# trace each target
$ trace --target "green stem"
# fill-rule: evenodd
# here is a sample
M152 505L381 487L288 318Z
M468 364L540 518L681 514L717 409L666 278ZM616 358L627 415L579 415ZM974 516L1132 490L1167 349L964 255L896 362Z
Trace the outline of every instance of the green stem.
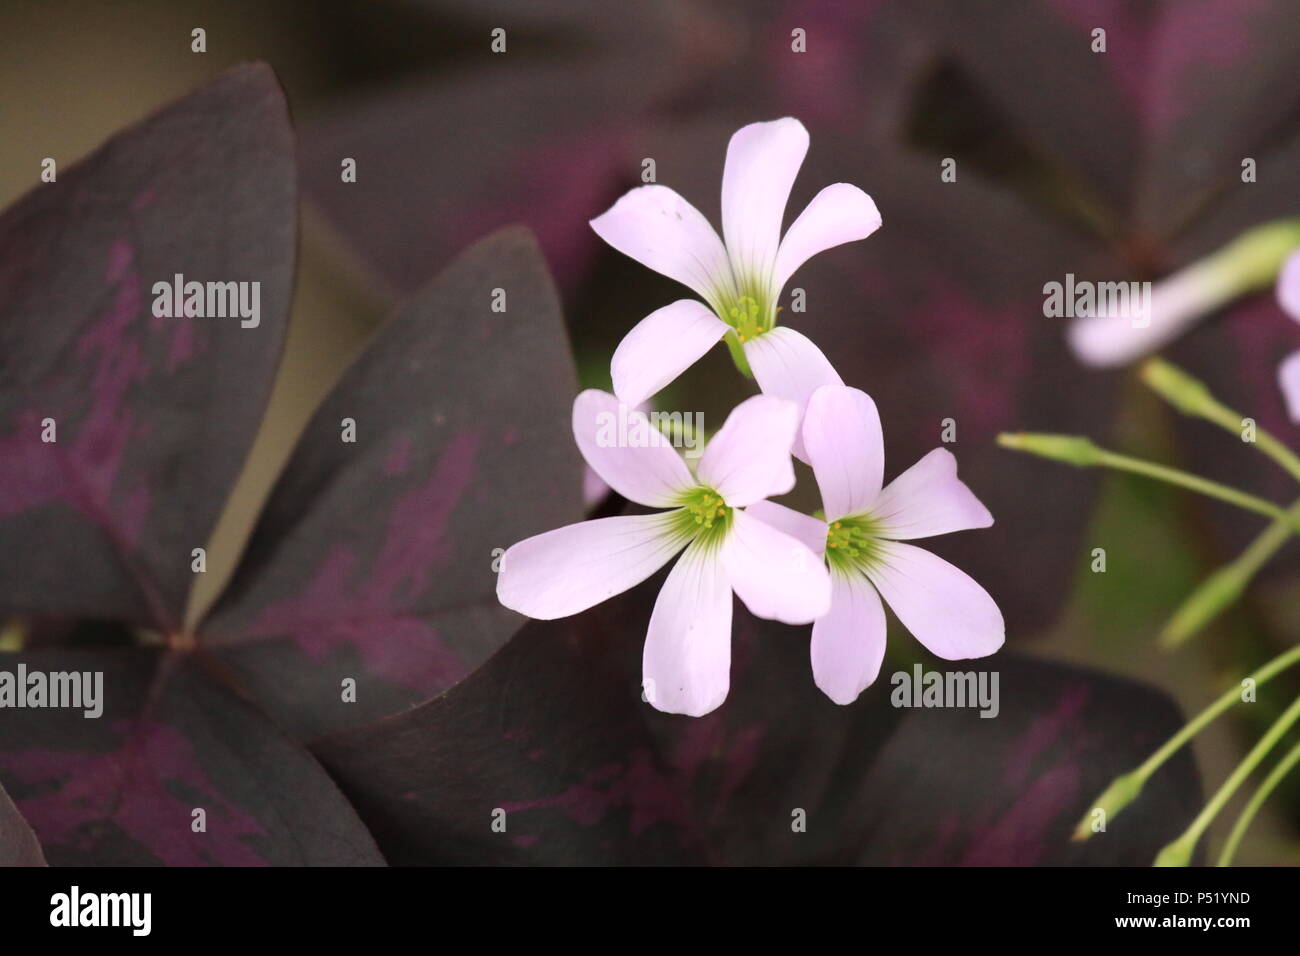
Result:
M1240 437L1244 420L1242 415L1218 401L1204 384L1177 367L1159 358L1145 362L1140 373L1144 382L1183 413L1209 421ZM1300 482L1300 458L1271 434L1256 426L1254 445Z
M1136 769L1120 776L1093 803L1094 807L1104 809L1111 818L1139 795L1145 783L1171 756L1205 727L1240 699L1241 689L1239 684L1228 689L1173 736ZM1267 663L1248 676L1259 687L1287 668L1300 661L1300 643ZM1090 812L1080 822L1074 834L1076 840L1086 839L1091 835Z
M1241 689L1239 685L1227 690L1140 766L1139 773L1148 776L1157 769L1175 752L1201 729L1220 715L1240 699ZM1266 664L1246 678L1252 680L1257 687L1266 683L1279 673L1300 661L1300 643Z
M747 378L753 379L753 373L743 349L743 344L739 341L736 331L727 331L724 338L736 368Z
M1157 464L1107 451L1102 449L1100 463L1103 467L1108 467L1161 480L1238 506L1277 519L1281 519L1300 530L1300 526L1277 505L1257 497L1199 476Z
M1241 295L1267 288L1273 284L1286 258L1300 243L1300 219L1290 218L1267 222L1251 228L1203 261L1228 279L1228 283L1235 295Z
M1170 618L1160 633L1159 642L1165 648L1171 650L1181 645L1239 598L1253 577L1293 534L1300 519L1300 500L1288 509L1286 518L1275 519L1236 559L1213 572L1180 606Z
M1141 475L1159 480L1228 502L1244 509L1285 521L1300 532L1300 519L1293 518L1280 507L1266 500L1187 472L1102 449L1085 437L1036 433L1002 433L997 440L1000 446L1035 454L1079 467L1099 466Z
M1300 697L1297 697L1282 715L1259 740L1245 758L1219 788L1211 799L1184 833L1161 850L1154 865L1163 866L1187 865L1196 844L1217 814L1277 742L1300 717Z
M1216 866L1229 866L1243 837L1257 813L1268 797L1300 760L1300 743L1297 743L1274 767L1247 804L1236 821L1223 847Z

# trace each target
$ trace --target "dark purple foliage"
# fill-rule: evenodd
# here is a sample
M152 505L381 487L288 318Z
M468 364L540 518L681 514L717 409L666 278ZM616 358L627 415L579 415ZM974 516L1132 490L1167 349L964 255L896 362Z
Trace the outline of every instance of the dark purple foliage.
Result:
M556 296L533 239L516 229L482 242L397 311L331 393L298 444L227 591L193 635L180 633L194 547L204 546L251 443L281 350L296 234L292 137L281 92L269 68L239 68L124 133L52 184L39 187L0 219L0 242L13 251L0 272L0 330L5 346L0 411L2 470L0 617L30 616L31 652L0 655L5 670L104 671L106 714L95 720L69 710L17 710L0 725L0 778L56 863L382 863L365 829L316 763L294 740L383 716L444 691L506 642L518 623L494 601L493 548L580 516L580 474L566 419L575 381ZM151 284L179 272L192 279L262 282L262 321L247 329L237 319L153 317ZM122 624L148 629L164 647L80 649L87 631L121 644ZM357 442L342 442L341 419L355 419ZM45 417L57 420L56 442L41 441ZM507 312L490 310L496 288L507 290ZM192 831L191 811L202 809L208 829ZM344 701L344 680L355 682L355 703Z
M1300 87L1290 79L1300 55L1300 25L1288 0L1094 0L864 2L696 0L670 5L583 4L557 43L555 4L526 13L456 0L426 0L424 23L455 22L483 37L500 22L509 25L511 54L499 57L482 41L465 50L455 69L352 103L304 134L305 187L367 259L399 286L411 289L469 238L508 221L522 220L536 229L566 293L577 348L600 354L640 317L686 291L601 248L580 226L640 179L643 158L655 158L657 177L717 220L717 198L727 136L743 123L794 114L811 130L812 148L787 212L788 223L820 186L840 179L860 185L876 199L885 223L873 238L814 258L790 283L808 293L807 313L781 315L822 347L847 381L870 392L882 410L892 470L900 470L937 444L944 418L955 418L963 473L998 518L993 530L942 546L999 599L1014 642L1051 623L1088 551L1082 540L1097 485L1094 475L1051 469L994 447L992 437L1004 429L1106 434L1119 375L1085 372L1066 351L1063 321L1042 317L1043 283L1064 278L1149 279L1175 269L1262 220L1300 213ZM1192 336L1186 348L1229 358L1189 363L1232 403L1289 433L1272 377L1277 359L1300 338L1270 302L1233 308L1227 349L1222 330ZM1208 470L1280 493L1282 483L1257 456L1235 455L1227 467L1202 451L1200 425L1182 450ZM686 379L671 401L717 420L736 396L699 376ZM401 164L400 188L385 175L337 188L339 155ZM1225 550L1251 532L1227 517L1220 528ZM448 125L470 144L463 150L440 150ZM1259 182L1241 182L1241 159L1257 159ZM956 159L957 181L940 182L940 162ZM1092 52L1096 28L1106 30L1107 52ZM793 30L805 31L806 53L792 51ZM648 48L660 68L639 71ZM708 371L735 378L720 361Z
M640 651L655 586L645 586L569 621L531 623L490 662L447 694L412 711L318 741L313 748L366 818L393 863L1051 864L1119 863L1143 866L1184 827L1196 808L1199 786L1190 755L1173 762L1108 832L1084 844L1071 844L1068 834L1109 780L1139 762L1181 723L1176 708L1152 690L1075 668L1005 656L976 665L1000 673L1001 713L985 720L973 709L902 710L891 707L889 672L854 705L840 708L812 686L805 629L797 631L737 613L731 693L724 707L700 719L660 714L640 699ZM492 829L495 812L504 810L505 832ZM799 809L806 815L806 831L792 828Z
M1104 836L1073 846L1067 833L1096 793L1175 730L1181 718L1162 694L1111 677L1006 655L978 665L1001 673L1002 714L983 721L971 710L896 710L886 675L852 707L836 707L812 687L805 630L737 617L731 698L700 721L658 714L639 698L639 655L655 583L568 621L524 624L495 603L494 549L579 517L580 464L568 433L575 372L550 266L560 281L580 358L598 354L676 290L604 249L585 225L656 159L658 177L714 216L726 138L741 123L793 113L811 128L812 146L789 216L829 181L854 181L876 197L886 224L872 240L821 255L790 283L808 291L808 311L781 317L820 343L845 377L877 398L893 475L938 443L944 418L956 418L962 473L999 518L993 529L941 545L1004 606L1013 641L1052 621L1078 562L1095 483L1087 473L1052 473L992 446L1000 429L1104 430L1117 377L1082 374L1065 351L1060 325L1041 317L1041 285L1066 273L1142 279L1185 263L1260 219L1296 212L1300 145L1280 122L1295 109L1296 30L1283 3L840 3L529 4L404 4L426 23L510 21L510 58L476 47L450 72L374 96L310 129L298 150L278 83L266 66L239 67L116 138L0 217L0 612L29 620L28 649L0 655L0 668L104 671L107 709L97 721L73 711L13 711L0 725L0 862L128 864L635 863L1143 864L1188 822L1200 794L1190 757L1176 759ZM280 357L293 278L297 207L295 153L312 196L379 272L408 295L312 418L263 510L230 584L192 634L180 634L195 547L205 546L251 445ZM172 277L261 282L262 322L152 317L150 287ZM1279 321L1238 316L1225 397L1271 416L1257 370L1284 346ZM744 387L728 369L721 389L688 380L674 400L718 418ZM1108 27L1111 53L1101 59L1087 48L1094 24ZM1259 159L1260 183L1240 185L1238 153ZM340 183L340 157L358 159L358 182ZM153 646L122 640L125 625L152 632ZM957 158L958 181L941 184L939 161ZM793 28L807 30L808 53L790 53ZM44 418L56 419L58 443L40 441ZM341 441L344 418L356 421L356 442Z
M44 866L45 860L37 838L6 793L0 788L0 866Z

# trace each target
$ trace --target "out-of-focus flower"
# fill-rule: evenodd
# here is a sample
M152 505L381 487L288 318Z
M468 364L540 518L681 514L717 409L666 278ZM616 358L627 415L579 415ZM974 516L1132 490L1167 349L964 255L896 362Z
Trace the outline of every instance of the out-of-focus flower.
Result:
M831 247L870 236L882 222L873 200L856 186L838 182L820 191L781 237L781 224L791 188L807 152L810 137L801 122L789 117L742 127L731 137L724 167L721 198L723 239L696 208L669 187L648 184L629 191L590 225L611 246L660 273L685 284L701 296L708 307L695 300L680 300L650 314L631 330L614 354L611 368L615 393L625 402L636 405L674 380L724 337L739 366L751 370L763 391L804 404L814 387L842 382L821 351L800 333L776 326L778 298L787 280L808 258Z
M667 439L641 414L607 393L588 389L574 401L573 434L586 461L607 484L630 501L668 511L603 518L570 525L526 539L508 549L502 559L497 595L503 605L533 618L549 620L579 613L642 582L685 548L664 584L651 615L643 657L643 677L647 701L662 711L700 716L720 706L729 689L732 596L733 590L755 616L795 624L810 623L829 609L831 586L826 570L808 547L743 510L769 496L787 493L796 481L789 453L800 420L794 403L768 396L755 396L738 405L705 449L694 477Z
M932 451L882 489L884 456L881 424L875 404L863 391L842 386L822 386L811 396L803 426L804 440L822 497L825 520L810 517L773 502L756 503L749 512L822 553L831 572L832 600L829 612L813 624L811 658L816 685L838 704L850 704L877 676L886 648L886 621L881 598L930 652L949 660L988 656L1003 644L1005 628L1001 612L989 594L970 577L940 557L902 541L992 525L993 516L957 476L956 459L945 448Z
M1290 254L1279 274L1276 292L1278 301L1283 310L1295 320L1300 323L1300 248ZM1300 350L1287 356L1279 365L1278 380L1291 420L1300 423Z
M1116 367L1154 353L1183 334L1204 317L1242 295L1268 287L1286 254L1300 239L1300 221L1282 220L1255 227L1214 253L1152 285L1148 313L1141 315L1115 313L1077 318L1069 328L1069 342L1078 360L1093 367Z

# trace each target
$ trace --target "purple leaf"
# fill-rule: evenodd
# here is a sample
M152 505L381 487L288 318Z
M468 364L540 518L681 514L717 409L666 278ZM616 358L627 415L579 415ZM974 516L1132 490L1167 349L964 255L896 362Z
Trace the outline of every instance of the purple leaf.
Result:
M1154 689L1086 670L1007 655L985 661L945 664L945 671L998 670L1002 710L995 719L980 718L975 712L948 708L911 710L879 754L855 795L856 813L846 813L844 823L861 833L863 849L854 862L881 865L1149 865L1163 845L1177 836L1201 808L1201 787L1191 752L1184 750L1149 783L1144 795L1084 844L1070 842L1071 831L1090 809L1090 803L1114 778L1133 769L1181 726L1182 719L1172 702Z
M253 533L246 558L207 621L200 624L200 642L220 655L259 702L286 727L304 737L384 716L444 691L476 668L518 628L518 620L496 602L495 549L581 517L579 462L568 424L576 382L556 295L534 239L513 229L484 241L459 258L443 275L401 307L332 392L307 428ZM343 440L344 420L355 421L355 443ZM344 701L344 681L356 683L355 703ZM492 311L497 289L504 291L505 312Z
M178 628L192 579L191 550L205 545L257 429L281 350L294 265L296 201L292 140L284 97L267 66L238 67L114 138L87 159L39 186L0 216L0 559L15 569L0 580L0 613L116 618L161 629ZM154 282L172 282L178 273L188 282L260 282L260 323L246 329L241 318L154 317Z
M1069 831L1112 777L1137 764L1182 722L1173 704L1151 689L1077 669L1000 655L961 669L1000 672L999 715L985 720L975 710L901 710L891 707L891 668L853 705L839 708L814 689L807 657L807 632L737 616L730 697L717 711L699 720L660 714L640 700L639 661L653 586L643 586L574 619L529 625L484 667L445 695L404 714L317 741L313 749L353 801L393 863L983 863L1020 864L1106 862L1142 865L1193 816L1199 788L1190 757L1183 756L1154 779L1141 799L1102 836L1081 846L1069 843ZM798 810L806 814L806 832L791 827ZM910 640L895 630L894 643Z
M87 719L84 708L10 709L0 727L0 780L35 830L54 865L384 865L367 831L315 761L242 700L217 686L192 654L148 651L60 651L0 656L6 671L102 673L102 716Z
M584 271L601 244L584 222L600 212L606 196L618 180L629 118L621 115L632 75L625 62L582 63L579 82L568 65L554 70L535 65L525 68L499 57L490 76L467 98L440 85L412 87L346 108L326 124L305 133L301 162L304 182L315 200L383 277L403 291L414 291L462 249L497 229L522 222L537 232L559 277L567 280ZM339 176L342 156L357 160L357 181L344 184ZM454 134L455 149L432 145ZM562 219L552 214L557 205L571 214ZM593 122L617 114L617 122Z
M1013 4L924 1L922 20L996 102L1018 131L1058 164L1080 173L1087 187L1140 233L1164 237L1179 229L1225 192L1240 186L1241 159L1252 155L1262 163L1283 123L1300 105L1300 88L1290 81L1300 46L1294 7L1285 0L1193 0L1174 4L1125 0L1042 0ZM1104 31L1105 51L1094 50L1097 30Z
M4 790L0 787L0 866L9 867L46 866L45 860L36 836Z

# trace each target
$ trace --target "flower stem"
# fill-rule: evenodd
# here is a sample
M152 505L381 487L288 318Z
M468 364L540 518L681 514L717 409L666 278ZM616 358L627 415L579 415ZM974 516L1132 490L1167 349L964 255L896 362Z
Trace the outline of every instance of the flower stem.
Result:
M1101 462L1104 466L1168 482L1273 518L1285 520L1294 526L1291 518L1278 506L1265 500L1222 484L1172 468L1103 450Z
M1159 642L1167 651L1179 647L1239 598L1253 577L1293 534L1300 519L1300 500L1288 509L1288 517L1276 519L1233 561L1219 568L1203 581L1172 615L1160 632Z
M1081 437L1032 433L1002 433L996 441L1004 447L1031 453L1080 467L1099 466L1146 476L1216 498L1250 511L1286 521L1289 526L1300 531L1300 518L1295 518L1273 503L1222 484L1176 469L1109 451L1098 447L1089 440Z
M1185 832L1161 850L1153 863L1157 866L1183 866L1187 865L1197 842L1217 814L1280 738L1285 734L1300 717L1300 696L1298 696L1281 716L1260 739L1244 759L1224 782Z
M1229 866L1243 837L1258 811L1271 793L1300 761L1300 743L1297 743L1275 766L1251 798L1237 819L1222 849L1216 866Z
M1244 417L1216 400L1205 385L1179 368L1159 358L1153 358L1144 363L1140 373L1143 381L1182 413L1207 420L1238 436L1242 434ZM1268 432L1256 427L1254 444L1300 482L1300 458Z
M1103 809L1108 817L1113 817L1139 795L1147 780L1179 749L1210 723L1240 699L1241 689L1239 685L1230 688L1188 723L1136 769L1120 776L1093 802L1093 807ZM1300 660L1300 643L1267 663L1248 676L1257 688ZM1085 840L1091 836L1091 810L1081 820L1074 831L1073 840Z
M753 379L753 373L743 349L743 345L739 340L735 331L727 331L724 338L736 368L747 378Z
M1300 218L1290 218L1267 222L1251 228L1202 261L1227 278L1227 283L1234 295L1242 295L1266 288L1273 283L1287 255L1300 244Z

